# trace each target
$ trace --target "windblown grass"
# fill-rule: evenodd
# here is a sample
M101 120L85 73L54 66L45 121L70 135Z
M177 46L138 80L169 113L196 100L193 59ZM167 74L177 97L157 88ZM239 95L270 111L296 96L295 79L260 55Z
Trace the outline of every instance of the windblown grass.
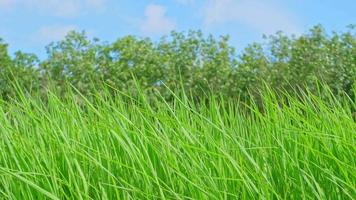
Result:
M0 108L0 199L249 199L354 199L356 195L355 150L356 123L351 115L355 105L350 99L336 100L331 96L323 100L307 92L300 100L288 96L286 103L277 102L274 92L266 92L263 98L264 106L263 112L252 104L247 111L242 111L237 101L226 100L211 97L205 104L192 103L183 95L175 98L173 104L162 101L148 103L143 96L136 101L118 96L114 98L97 97L89 101L82 97L80 105L74 94L64 99L59 99L56 95L49 93L46 102L35 97L28 98L23 97L10 103L2 102Z

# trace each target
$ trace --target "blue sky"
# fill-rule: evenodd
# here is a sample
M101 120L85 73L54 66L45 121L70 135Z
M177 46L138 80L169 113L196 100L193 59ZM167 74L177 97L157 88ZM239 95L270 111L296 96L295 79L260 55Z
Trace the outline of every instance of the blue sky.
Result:
M49 42L60 40L69 30L85 30L91 37L95 36L105 41L113 41L119 37L130 34L156 39L172 30L183 31L191 29L199 29L206 33L217 35L230 35L232 45L239 49L254 41L261 41L262 34L271 34L279 30L283 31L288 34L300 34L306 32L311 26L320 23L328 30L343 31L348 24L356 24L356 0L0 0L0 37L10 44L10 52L17 50L35 53L44 58L45 52L45 47Z

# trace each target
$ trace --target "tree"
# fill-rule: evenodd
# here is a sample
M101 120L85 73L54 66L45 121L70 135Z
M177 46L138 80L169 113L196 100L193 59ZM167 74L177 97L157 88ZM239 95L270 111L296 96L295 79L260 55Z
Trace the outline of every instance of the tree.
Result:
M47 46L47 59L40 61L35 55L17 52L12 59L8 54L7 45L0 39L0 92L3 97L10 96L14 93L14 82L26 91L41 91L49 84L54 85L62 92L66 92L66 87L70 84L86 95L99 91L108 84L115 89L133 94L136 93L136 82L148 96L154 96L156 91L169 100L171 96L170 90L179 90L183 89L197 99L201 98L205 93L220 95L233 98L239 97L246 100L252 96L257 99L264 82L276 90L294 93L296 87L303 89L307 88L316 93L320 91L316 83L321 82L330 87L334 94L341 94L345 92L350 96L354 95L353 88L356 78L356 39L355 26L350 26L345 33L328 33L319 25L314 27L307 33L297 37L285 35L281 32L265 37L265 43L254 43L247 46L238 56L229 42L229 36L216 38L211 35L205 36L201 31L173 32L168 36L162 37L159 41L131 36L122 37L111 43L104 43L95 38L90 40L84 32L70 32L63 40Z

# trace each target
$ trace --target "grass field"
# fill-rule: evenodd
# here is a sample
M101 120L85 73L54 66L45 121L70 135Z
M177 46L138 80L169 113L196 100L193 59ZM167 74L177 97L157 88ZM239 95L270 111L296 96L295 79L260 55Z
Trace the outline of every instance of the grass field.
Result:
M16 101L0 103L0 199L179 199L355 199L356 195L356 124L352 116L352 111L356 105L348 99L336 100L331 97L322 99L306 93L301 100L290 97L286 101L277 103L275 95L267 91L263 98L264 106L263 111L252 104L248 109L243 110L239 102L212 97L203 104L193 103L182 95L169 104L162 101L148 103L144 97L130 101L119 96L112 98L98 97L89 101L84 98L74 98L74 94L62 99L50 93L46 101L23 96Z

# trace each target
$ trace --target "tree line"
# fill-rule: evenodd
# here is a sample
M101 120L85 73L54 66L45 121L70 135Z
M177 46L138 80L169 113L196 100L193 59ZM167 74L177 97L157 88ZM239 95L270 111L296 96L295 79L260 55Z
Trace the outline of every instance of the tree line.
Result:
M230 45L228 36L214 37L210 35L206 37L201 31L173 32L168 36L162 37L159 41L131 36L122 37L111 43L103 42L96 38L89 39L85 32L70 32L63 40L49 44L46 48L47 55L46 59L41 60L34 54L18 51L13 56L9 55L6 42L0 39L0 94L2 98L9 98L16 95L16 86L27 92L45 92L49 85L53 86L60 91L64 92L69 83L85 95L99 91L103 86L126 92L134 92L138 85L149 95L158 93L169 100L171 94L170 90L178 90L183 89L198 98L206 93L210 93L231 98L246 98L257 94L265 83L277 91L293 92L295 88L307 88L311 91L318 92L317 82L321 82L329 87L334 94L345 93L353 97L356 77L356 30L354 25L350 25L345 31L328 33L321 25L317 25L301 36L287 36L281 32L268 36L264 36L264 42L251 44L239 53Z

